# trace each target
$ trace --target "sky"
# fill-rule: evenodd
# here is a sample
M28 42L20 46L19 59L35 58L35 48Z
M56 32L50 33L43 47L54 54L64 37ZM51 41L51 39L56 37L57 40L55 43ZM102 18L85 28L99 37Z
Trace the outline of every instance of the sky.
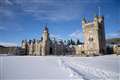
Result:
M104 16L105 30L105 34L107 39L110 38L120 37L120 1L118 0L0 0L0 44L9 45L20 45L21 41L22 40L27 39L27 40L35 38L36 39L40 39L40 38L42 35L44 27L47 23L49 30L50 36L51 38L55 37L58 39L63 39L65 40L70 39L72 38L74 40L78 39L81 41L85 40L84 39L82 31L82 27L81 22L83 17L84 17L89 21L93 21L95 15L97 15Z

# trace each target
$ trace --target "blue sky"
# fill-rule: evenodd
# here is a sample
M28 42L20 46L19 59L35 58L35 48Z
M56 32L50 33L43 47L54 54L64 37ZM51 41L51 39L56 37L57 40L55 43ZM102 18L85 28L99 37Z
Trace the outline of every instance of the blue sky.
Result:
M92 21L94 17L94 15L99 13L99 11L98 7L100 7L100 15L103 15L105 18L105 26L106 38L120 37L120 1L118 0L0 0L0 44L4 44L6 43L16 45L14 44L20 45L22 39L31 39L35 38L39 40L42 35L43 29L45 24L46 25L47 24L49 29L50 35L51 37L55 37L59 39L71 39L69 38L77 39L81 39L79 40L83 41L82 29L81 22L83 16L85 16L86 19Z

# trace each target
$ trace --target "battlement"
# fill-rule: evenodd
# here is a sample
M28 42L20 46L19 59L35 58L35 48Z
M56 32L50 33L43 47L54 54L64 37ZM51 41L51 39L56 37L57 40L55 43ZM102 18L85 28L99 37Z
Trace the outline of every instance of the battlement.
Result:
M94 21L98 21L96 22L101 23L104 21L104 17L102 16L95 16L94 19Z
M87 26L94 25L94 23L93 22L89 22L84 25Z
M83 17L82 22L83 25L86 24L88 25L93 23L96 22L100 23L104 21L104 17L102 16L95 16L93 20L94 21L89 21L84 18L86 17Z
M82 24L83 32L87 29L85 28L90 28L94 27L94 29L98 30L98 29L103 27L104 23L104 17L102 16L95 16L93 20L91 21L86 20L85 17L82 19Z

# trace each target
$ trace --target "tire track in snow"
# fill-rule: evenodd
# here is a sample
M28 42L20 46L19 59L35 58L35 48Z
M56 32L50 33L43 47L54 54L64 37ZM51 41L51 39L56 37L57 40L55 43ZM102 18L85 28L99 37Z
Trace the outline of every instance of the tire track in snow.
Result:
M61 59L58 59L58 62L60 67L68 72L69 72L69 77L73 78L73 80L75 79L76 80L90 80L88 78L84 77L84 75L79 72L78 71L78 70L70 66L69 64L65 63L65 61Z
M101 69L95 68L88 66L76 64L71 64L77 67L81 70L85 70L83 71L89 74L91 74L97 77L98 80L118 80L119 78L119 74L118 74L114 72L106 71Z
M85 64L80 64L82 65L78 64L79 63L65 61L61 59L59 59L59 63L60 67L61 67L65 70L69 72L71 74L69 75L71 78L75 78L81 80L118 80L119 78L119 74L112 72L106 71L101 69L95 68L89 66L85 66Z

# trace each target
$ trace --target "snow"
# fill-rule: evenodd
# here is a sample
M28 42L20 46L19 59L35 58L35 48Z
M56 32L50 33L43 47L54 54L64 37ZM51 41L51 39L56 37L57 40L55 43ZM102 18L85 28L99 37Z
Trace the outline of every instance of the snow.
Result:
M79 57L61 56L0 56L0 80L119 80L120 76L120 56L112 55L108 55L106 56L88 57Z

